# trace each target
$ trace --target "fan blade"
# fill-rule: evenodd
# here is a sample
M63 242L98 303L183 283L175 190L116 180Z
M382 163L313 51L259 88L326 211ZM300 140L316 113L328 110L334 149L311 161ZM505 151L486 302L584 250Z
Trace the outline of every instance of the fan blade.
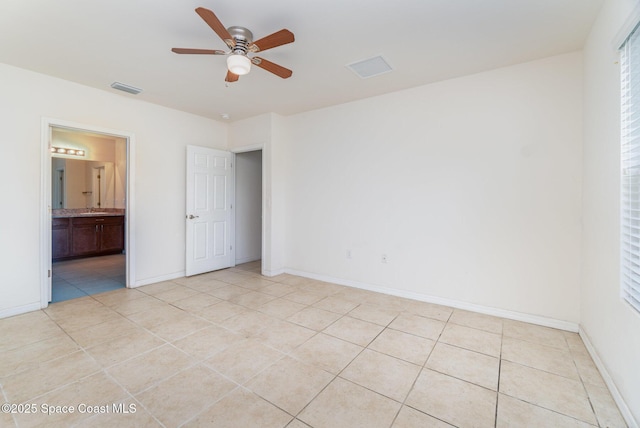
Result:
M235 43L231 35L214 13L210 10L202 7L197 7L196 12L210 27L229 47L233 47Z
M256 41L249 47L250 51L254 52L263 51L286 44L291 43L295 41L294 34L285 28L281 30L263 38Z
M174 53L181 54L194 54L217 55L225 55L226 53L225 51L219 50L200 49L180 48L173 48L171 49Z
M286 68L274 63L259 57L252 58L252 63L259 67L264 69L284 79L291 77L292 71Z
M239 78L239 76L229 71L228 70L225 80L227 82L236 82Z

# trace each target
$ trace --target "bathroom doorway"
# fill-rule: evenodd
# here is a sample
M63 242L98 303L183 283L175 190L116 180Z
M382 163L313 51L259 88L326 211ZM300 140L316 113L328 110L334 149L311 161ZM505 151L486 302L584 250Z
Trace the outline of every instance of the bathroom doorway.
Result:
M43 125L43 200L45 208L43 223L43 256L46 275L43 279L41 303L42 308L52 303L131 286L133 276L133 236L131 229L133 215L132 174L133 134L54 120L44 120Z

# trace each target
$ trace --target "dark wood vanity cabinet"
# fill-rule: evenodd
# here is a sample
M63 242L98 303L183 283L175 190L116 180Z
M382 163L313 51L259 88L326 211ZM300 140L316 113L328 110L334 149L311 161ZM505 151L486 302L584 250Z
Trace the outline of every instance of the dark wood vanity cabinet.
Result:
M52 227L52 241L53 259L81 257L119 253L124 250L124 216L87 216L85 217L55 218ZM67 233L65 236L61 226L56 226L57 220L68 220ZM65 249L65 239L67 243L68 253L58 249ZM60 225L65 222L59 221Z
M124 249L124 217L106 217L107 220L101 226L99 244L100 242L100 251L112 253L117 252L122 252Z
M54 218L52 221L52 258L55 259L70 257L71 251L70 218Z

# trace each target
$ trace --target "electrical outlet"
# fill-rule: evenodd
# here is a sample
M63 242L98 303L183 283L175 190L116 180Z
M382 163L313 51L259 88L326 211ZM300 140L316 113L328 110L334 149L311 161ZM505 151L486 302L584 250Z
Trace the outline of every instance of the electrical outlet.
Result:
M383 263L387 263L387 256L386 254L382 254L381 258L381 262Z
M352 254L350 249L347 249L346 252L346 257L347 259L351 259L352 258Z

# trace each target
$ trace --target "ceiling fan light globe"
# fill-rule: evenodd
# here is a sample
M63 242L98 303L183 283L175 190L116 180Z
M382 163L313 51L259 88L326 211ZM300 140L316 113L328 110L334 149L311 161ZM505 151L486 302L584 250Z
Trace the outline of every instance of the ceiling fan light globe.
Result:
M227 67L230 72L240 76L248 74L250 70L251 66L251 60L247 56L239 54L233 54L228 56L227 61Z

